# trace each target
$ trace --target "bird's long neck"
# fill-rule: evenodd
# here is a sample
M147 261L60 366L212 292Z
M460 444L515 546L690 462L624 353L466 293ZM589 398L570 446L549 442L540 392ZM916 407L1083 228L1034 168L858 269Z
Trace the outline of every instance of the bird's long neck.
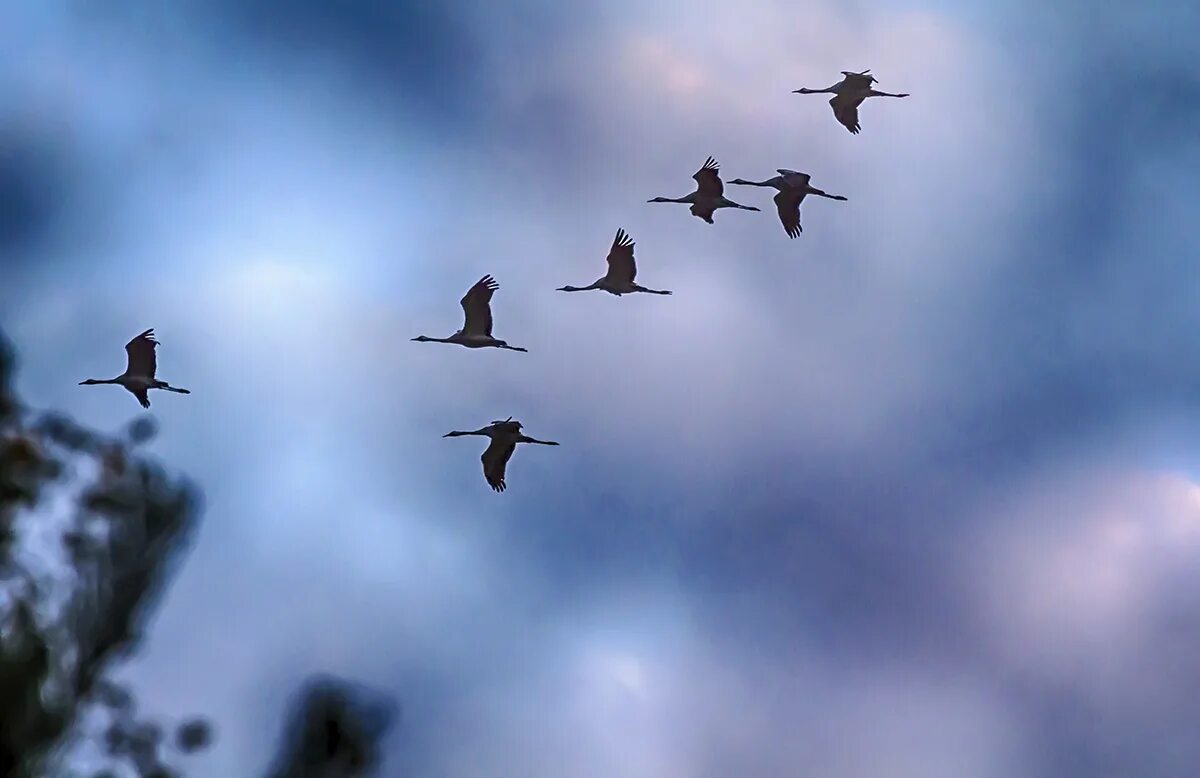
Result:
M598 288L598 282L595 282L589 286L583 287L565 286L559 289L560 291L573 292L593 290Z
M812 94L835 93L838 85L833 85L833 86L821 89L801 88L795 91L795 93L804 94Z
M656 202L683 203L693 203L698 192L694 192L683 197L677 198L659 198Z
M736 179L730 182L732 184L774 188L780 179L776 178L757 182L740 179Z
M485 428L473 431L452 431L446 434L444 437L473 436L490 436L490 432Z
M437 337L429 337L427 336L423 339L428 342L449 343L454 343L456 337L461 333L457 333L453 336L441 338Z
M92 379L87 383L90 385L120 385L127 376L123 375L109 379Z

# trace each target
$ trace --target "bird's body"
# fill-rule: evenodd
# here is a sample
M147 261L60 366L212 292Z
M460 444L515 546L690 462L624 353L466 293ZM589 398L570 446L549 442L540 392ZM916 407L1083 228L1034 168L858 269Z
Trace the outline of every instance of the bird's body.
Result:
M690 203L690 213L712 225L715 211L722 208L733 208L758 212L760 208L741 205L724 197L724 186L719 175L719 164L710 156L701 168L693 176L697 183L697 191L680 198L657 197L647 201L653 203Z
M637 271L634 250L635 244L623 229L618 229L607 259L609 268L607 274L590 285L585 287L564 286L557 290L570 292L592 290L602 290L617 296L639 292L670 296L670 291L650 289L635 283Z
M842 71L844 77L841 81L824 89L814 89L802 88L792 92L800 94L819 94L826 93L835 95L828 101L838 122L845 126L850 133L857 134L861 131L858 114L858 108L866 98L879 96L903 98L910 95L906 93L894 94L875 90L872 85L878 81L868 70L858 73Z
M521 433L522 424L510 418L503 421L495 421L486 427L473 431L452 431L442 437L475 436L484 436L490 438L489 445L481 457L485 479L491 488L497 492L503 492L506 488L505 474L506 466L518 443L529 443L558 446L558 442L537 440Z
M525 352L526 348L509 346L506 341L492 337L493 321L490 305L490 301L495 291L499 288L498 284L490 275L486 275L473 285L460 301L464 314L464 327L447 338L436 338L422 335L411 339L420 342L433 342L457 344L470 348L494 347L509 350Z
M773 197L781 223L790 238L797 238L802 231L800 221L800 205L807 195L811 194L835 200L846 201L846 196L832 195L810 185L811 175L787 169L777 169L778 176L759 182L735 179L730 184L775 188L779 192Z
M135 396L143 408L150 408L148 393L153 388L183 394L190 394L189 390L173 387L167 383L156 378L156 348L158 344L152 329L148 329L126 344L127 358L127 369L122 375L111 379L87 379L79 385L120 385Z

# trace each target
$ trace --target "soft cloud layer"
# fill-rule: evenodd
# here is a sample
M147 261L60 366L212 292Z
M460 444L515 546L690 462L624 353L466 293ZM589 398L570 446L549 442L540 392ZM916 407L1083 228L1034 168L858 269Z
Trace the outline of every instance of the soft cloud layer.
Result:
M1191 107L1165 98L1194 88L1178 37L1193 11L968 9L938 3L597 6L568 11L530 2L504 9L256 0L82 17L65 4L10 11L0 29L0 90L11 110L3 122L0 323L21 347L23 394L113 428L138 411L119 390L77 388L80 378L120 372L120 344L148 325L159 329L161 374L195 394L155 398L160 454L206 486L207 524L131 675L153 708L204 710L224 725L200 775L235 776L264 763L287 693L311 670L346 673L395 691L405 710L389 766L397 773L455 776L715 776L720 775L1093 776L1102 768L1173 778L1200 761L1186 734L1196 648L1193 483L1156 470L1193 467L1185 427L1197 392L1193 271L1187 261L1195 138L1184 132ZM803 237L789 242L760 189L736 193L766 213L720 213L713 227L649 197L682 195L709 153L729 178L765 179L778 167L801 169L849 203L805 202ZM518 451L502 498L481 481L478 442L437 436L511 414L562 448ZM462 292L485 272L497 275L496 332L530 354L472 352L407 340L456 330ZM635 237L641 277L675 296L645 299L556 294L554 287L594 280L618 225ZM867 65L908 100L867 103L859 137L837 126L824 99L789 94Z

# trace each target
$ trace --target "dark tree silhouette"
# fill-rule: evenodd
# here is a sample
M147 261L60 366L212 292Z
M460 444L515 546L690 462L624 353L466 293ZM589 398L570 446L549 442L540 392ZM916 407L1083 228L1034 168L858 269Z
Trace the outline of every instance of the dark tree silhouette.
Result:
M326 676L318 676L308 681L293 700L291 714L283 732L275 762L268 774L269 778L353 778L370 775L381 761L380 742L396 717L397 710L392 700L386 696L350 682Z
M174 477L135 451L155 433L153 421L141 419L116 439L97 434L58 414L36 414L22 406L12 391L13 352L0 333L0 776L66 774L62 763L98 721L106 724L102 738L106 754L145 776L168 775L161 726L138 718L131 694L105 678L115 665L138 649L147 615L154 609L199 520L199 492L185 479ZM208 742L195 733L208 725L192 720L186 743Z
M11 388L15 359L6 339L0 332L0 778L82 775L77 765L90 760L89 776L135 776L147 778L181 777L178 761L212 743L213 729L205 719L194 716L174 723L173 734L165 734L161 720L140 716L132 692L109 679L112 671L139 648L144 628L197 530L200 514L200 492L185 478L172 476L137 450L157 432L153 420L143 416L117 437L98 434L59 414L36 413L20 404ZM342 682L324 678L307 686L285 736L271 776L333 778L366 775L378 759L378 742L391 720L390 702L363 701L372 695ZM78 758L90 746L91 760ZM96 768L96 752L106 763Z

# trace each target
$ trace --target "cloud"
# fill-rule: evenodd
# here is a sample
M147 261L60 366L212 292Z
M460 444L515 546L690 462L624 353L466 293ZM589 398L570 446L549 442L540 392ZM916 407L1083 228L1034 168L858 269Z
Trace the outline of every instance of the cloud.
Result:
M1056 719L1057 734L1079 729L1076 735L1047 743L1047 755L1077 761L1101 760L1111 769L1139 770L1165 776L1200 757L1181 725L1195 716L1196 702L1186 691L1194 677L1188 648L1200 633L1196 594L1200 587L1192 560L1200 546L1200 486L1180 474L1091 468L1049 481L1035 477L1022 493L994 511L994 519L981 526L977 547L965 549L963 557L974 561L963 574L979 607L988 648L1017 686L1032 685L1045 690L1044 712Z
M226 776L262 761L291 684L311 671L343 672L393 688L409 712L392 749L396 766L451 775L588 775L782 774L802 766L831 775L1082 775L1108 758L1164 777L1193 752L1161 718L1183 719L1190 577L1176 550L1190 548L1186 483L1129 474L1139 434L1189 411L1195 393L1186 165L1194 149L1164 97L1132 109L1103 57L1126 63L1154 51L1146 77L1167 78L1182 61L1161 24L1133 11L1134 42L1123 43L1114 17L1088 12L1090 38L1076 40L1074 22L1043 9L1029 41L1005 37L1012 11L872 10L834 2L704 9L691 6L469 9L354 2L343 8L258 1L181 6L149 19L46 13L32 44L7 48L5 83L40 98L71 125L69 194L43 200L48 215L20 283L0 288L0 321L22 346L24 395L113 427L138 410L123 396L77 389L79 378L120 368L120 345L147 325L159 328L161 370L195 394L156 402L160 454L207 485L208 523L133 673L153 706L183 699L222 722L223 740L202 768ZM709 153L732 179L796 167L849 203L805 202L803 238L789 242L760 191L739 193L766 213L721 213L712 227L649 196L682 194ZM562 448L517 452L502 499L482 483L478 446L437 436L511 414ZM458 298L484 272L497 276L496 332L531 353L487 353L408 341L459 327ZM821 100L789 94L867 65L908 100L865 105L863 135L849 136ZM644 282L676 291L670 299L557 294L554 287L595 279L618 225L632 233ZM1112 476L1096 466L1093 447L1122 461ZM1090 714L1126 727L1090 727Z
M1060 678L1080 673L1115 671L1129 681L1141 677L1136 668L1144 665L1140 652L1154 649L1164 631L1179 627L1177 607L1189 597L1190 559L1200 545L1200 486L1177 474L1099 471L1081 474L1048 487L1040 486L1013 507L998 512L1005 519L987 522L985 552L997 569L981 582L1004 648L1033 671ZM1093 678L1095 689L1112 689L1114 678Z

